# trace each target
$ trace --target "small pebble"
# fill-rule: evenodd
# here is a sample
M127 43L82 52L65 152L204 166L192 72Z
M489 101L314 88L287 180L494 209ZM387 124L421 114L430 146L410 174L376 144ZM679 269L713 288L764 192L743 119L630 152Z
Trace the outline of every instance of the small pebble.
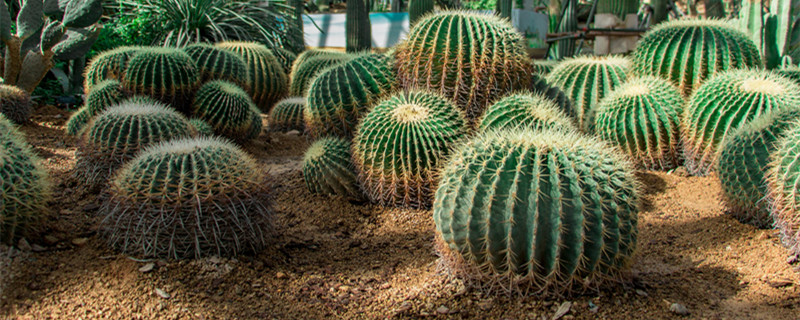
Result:
M447 314L451 311L445 306L443 305L436 309L437 313L442 314Z
M296 136L297 136L301 133L297 130L291 130L286 133L287 135Z
M669 309L672 312L678 315L684 316L689 315L689 313L688 309L684 306L680 304L676 303L672 303Z
M279 279L283 279L287 278L287 277L286 273L282 272L277 272L276 274L276 278Z
M60 240L56 237L52 235L46 235L44 238L44 240L45 244L50 245L54 245L58 243L59 241Z
M155 264L151 262L152 263L148 263L141 267L139 269L140 272L145 273L149 272L153 270L155 266Z
M566 315L570 311L572 304L570 301L566 301L560 305L552 317L552 320L556 320L561 318Z
M71 240L71 243L76 246L82 246L86 244L88 240L88 238L75 238Z
M647 292L644 291L640 289L637 289L636 292L637 295L641 296L646 297L648 296Z
M157 288L156 287L155 292L159 297L163 299L167 299L171 298L171 295L161 289Z
M29 243L25 238L21 238L18 242L17 248L22 251L31 251L32 249L31 245Z

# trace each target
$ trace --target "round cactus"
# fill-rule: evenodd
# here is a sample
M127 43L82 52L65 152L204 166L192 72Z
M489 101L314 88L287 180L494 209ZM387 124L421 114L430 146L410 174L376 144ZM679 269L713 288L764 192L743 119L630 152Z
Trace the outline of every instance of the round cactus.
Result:
M533 69L534 73L544 77L548 74L558 65L559 61L555 60L533 60Z
M297 59L297 55L291 51L284 48L273 48L273 53L278 60L280 64L283 68L286 75L290 74L293 63Z
M291 71L290 79L291 79L289 94L293 96L305 96L309 85L319 73L326 69L350 60L354 57L346 53L322 51L320 50L309 50L300 55L295 61Z
M388 57L378 54L367 54L330 68L318 75L309 86L306 106L304 110L304 119L306 128L312 137L320 137L328 135L337 135L343 137L351 137L359 119L370 106L392 91L395 86L395 77Z
M261 115L260 111L257 107L253 106L250 113L252 119L251 123L253 124L249 127L252 129L248 132L247 137L248 141L259 137L263 130L263 119Z
M177 49L169 48L149 48L141 50L129 60L122 82L123 88L132 94L150 96L181 110L185 110L199 84L199 75L197 66L189 55Z
M398 77L401 86L408 89L415 88L426 88L436 91L453 100L466 111L468 118L475 119L481 116L485 108L497 97L513 91L529 88L531 63L521 44L523 39L510 22L496 16L456 11L450 11L425 16L415 23L409 32L407 41L396 50Z
M774 69L775 73L776 73L792 80L797 84L800 84L800 67L795 66L791 66L783 68L775 70Z
M311 193L338 195L359 199L363 197L357 185L355 170L351 155L351 145L350 141L337 137L326 137L318 140L307 150L304 157L302 170L306 185Z
M129 59L139 52L143 48L132 46L125 46L102 52L93 58L87 67L84 78L84 89L87 93L97 84L104 80L114 79L121 80Z
M127 254L147 257L166 258L197 258L209 256L231 256L248 251L258 251L266 246L271 225L265 174L255 160L233 144L216 138L176 139L148 148L125 165L115 176L110 185L110 195L101 208L104 218L101 224L110 245Z
M2 201L0 201L0 243L7 243L11 244L18 238L25 236L43 216L46 211L46 204L50 197L50 185L46 170L40 166L40 161L26 141L24 137L4 115L0 114L0 190L2 190Z
M498 129L529 128L537 130L562 129L567 130L577 130L571 118L561 111L557 104L547 97L541 94L521 93L516 93L507 96L497 101L487 109L479 125L479 130L484 131Z
M632 55L636 71L642 74L658 76L670 80L677 86L684 96L688 96L702 84L708 77L717 72L726 70L761 66L762 62L758 49L753 41L745 34L729 23L721 20L705 19L684 19L661 23L646 33L638 44Z
M770 156L777 148L777 142L791 127L800 117L800 109L793 108L763 115L755 119L732 134L724 143L719 156L718 167L718 176L722 189L723 200L727 207L730 214L743 223L748 223L760 228L770 228L773 223L767 203L764 199L767 191L765 177L770 165Z
M448 153L453 142L463 137L467 131L467 122L459 109L449 100L437 94L416 91L403 94L394 95L376 105L360 122L354 141L353 157L357 170L360 183L370 201L381 205L423 208L430 206L435 179L435 171Z
M4 114L8 119L18 124L24 123L28 121L31 115L32 109L30 96L27 92L20 88L15 86L0 84L0 113Z
M67 134L75 136L79 134L81 131L92 118L91 113L85 105L74 112L70 117L66 123L66 130Z
M192 118L188 121L198 134L200 136L209 137L214 136L214 132L213 127L203 120L198 118Z
M562 89L571 100L572 108L570 115L576 118L578 127L585 132L591 132L592 122L598 104L601 99L612 92L614 88L625 81L630 70L631 62L625 58L616 56L598 57L596 55L566 59L555 67L546 78L548 82Z
M795 121L791 126L777 142L777 149L771 156L770 168L766 176L768 195L771 205L771 215L774 220L774 226L780 230L782 240L793 254L800 255L800 190L798 190L800 183L800 154L800 121Z
M252 126L257 125L253 123L253 112L259 113L248 94L235 84L227 81L216 80L206 83L198 90L195 98L192 104L192 113L197 117L207 122L213 129L216 134L237 140L244 140L253 129Z
M256 105L262 112L268 113L274 103L286 96L288 89L288 78L279 62L272 52L263 45L253 42L235 42L232 41L215 44L219 47L233 52L244 58L249 70L248 92Z
M621 85L614 91L600 102L594 121L594 130L598 136L611 143L618 146L636 163L644 168L654 170L667 170L677 167L680 163L680 121L683 108L684 100L679 91L669 82L660 78L649 76L631 80Z
M558 292L595 286L605 280L614 280L627 268L636 247L639 192L632 164L612 147L576 133L553 130L539 131L528 129L488 131L457 147L444 169L435 196L433 216L437 232L438 245L444 264L457 275L481 285L504 284L506 289L540 292L551 290Z
M563 90L556 86L550 85L542 76L535 74L531 74L531 84L530 91L534 93L543 95L556 103L559 108L566 113L569 114L573 112L572 104L569 98Z
M293 130L303 131L304 127L303 110L306 104L306 99L302 97L290 97L282 100L276 104L269 114L269 125L268 127L270 131L279 131L283 132Z
M109 107L117 104L125 98L125 94L123 91L122 84L117 80L104 80L99 82L89 90L85 100L85 105L88 109L92 117L93 116L105 110Z
M201 84L213 80L226 80L234 83L243 88L247 88L249 76L248 72L248 67L243 58L236 54L227 50L222 49L210 44L200 43L190 45L182 49L186 53L191 57L198 67Z
M742 127L748 122L763 114L800 105L800 88L790 80L766 71L752 70L733 70L715 74L692 94L684 114L682 129L683 145L687 171L695 175L705 175L712 171L720 151L721 144L730 133Z

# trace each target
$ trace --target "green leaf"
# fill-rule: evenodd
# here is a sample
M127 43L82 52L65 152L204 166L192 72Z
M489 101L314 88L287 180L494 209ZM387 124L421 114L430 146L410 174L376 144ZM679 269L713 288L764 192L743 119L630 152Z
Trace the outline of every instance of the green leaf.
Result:
M70 28L83 28L91 26L99 20L103 13L102 0L71 0L68 4L65 10L65 14L63 20L63 25Z
M43 0L25 0L17 17L17 36L23 40L35 34L42 26L44 22L43 5Z
M60 21L57 20L50 23L43 29L41 37L40 45L40 49L42 53L52 48L59 43L62 39L64 35L65 31L63 26Z
M9 10L5 2L6 1L0 1L0 40L5 42L11 38L11 25L12 23Z

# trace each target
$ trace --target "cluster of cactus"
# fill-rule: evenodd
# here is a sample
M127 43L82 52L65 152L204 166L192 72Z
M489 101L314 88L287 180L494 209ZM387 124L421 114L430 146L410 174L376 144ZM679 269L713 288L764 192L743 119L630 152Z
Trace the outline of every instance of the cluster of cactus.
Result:
M792 108L786 110L765 114L755 119L735 132L724 142L717 165L718 175L722 189L723 199L730 214L743 223L748 223L760 228L768 228L773 225L766 199L767 188L765 177L770 165L770 156L776 150L778 141L800 117L800 108Z
M40 165L40 161L26 141L24 137L4 115L0 114L0 190L2 190L2 201L0 201L0 243L13 243L17 238L25 236L43 216L46 211L46 203L50 197L50 185L46 171Z
M343 53L319 50L309 50L300 54L293 64L290 75L290 85L289 94L292 96L305 96L307 88L311 82L319 73L328 68L347 61L353 58L351 55Z
M789 128L777 142L777 148L771 157L770 168L767 174L767 192L771 205L771 214L774 221L774 226L780 230L782 240L794 255L800 255L800 190L800 148L800 121L794 121Z
M233 52L219 48L210 44L200 43L187 46L181 49L190 56L197 65L201 83L205 83L214 80L224 80L232 82L241 87L246 89L248 84L249 76L248 67L243 58Z
M531 63L523 49L521 36L508 21L492 15L462 12L443 12L435 15L428 15L414 24L409 32L407 40L397 48L395 55L400 85L405 88L427 88L455 101L458 106L463 108L470 119L477 119L492 100L507 93L528 88L530 80Z
M116 80L111 79L98 82L89 90L86 96L84 106L71 116L67 123L67 133L71 135L77 135L92 118L109 108L121 102L125 99L126 95L120 82Z
M277 103L269 113L269 123L268 127L270 131L284 131L297 130L302 132L305 128L304 124L303 113L306 103L306 99L302 97L291 97L282 100Z
M132 46L125 46L102 52L93 58L86 69L84 83L84 90L89 93L93 87L103 81L112 79L121 80L127 66L128 62L132 56L139 52L143 48Z
M434 93L418 91L411 91L391 96L377 104L361 121L354 139L353 158L357 169L359 181L369 201L383 205L422 208L430 207L435 181L435 170L448 154L451 145L466 134L468 125L461 111L449 100Z
M306 152L304 156L302 170L304 179L307 186L311 193L338 195L358 199L362 198L362 194L357 184L355 169L351 155L351 141L337 137L325 137L316 141Z
M134 95L147 95L181 110L185 110L199 84L199 74L197 66L189 55L177 49L153 47L142 49L129 60L121 82L125 90Z
M30 117L32 111L31 98L27 92L18 87L10 85L0 84L0 112L10 120L18 124L27 122Z
M733 69L762 66L761 57L756 46L748 36L729 23L721 20L705 19L690 19L665 22L658 25L646 33L638 44L632 56L637 72L648 75L660 76L673 82L681 91L684 96L688 96L695 90L709 77L716 72Z
M365 54L325 70L318 75L309 85L306 106L304 110L304 118L306 129L312 137L320 137L330 135L336 135L344 137L351 137L360 118L368 109L372 105L391 92L396 84L395 77L390 58L380 54Z
M769 9L766 8L765 1L757 0L742 1L739 11L739 25L752 39L766 62L766 66L771 69L779 66L784 58L791 58L795 60L800 60L800 39L797 39L800 23L796 18L800 12L800 0L775 0L769 1Z
M221 80L216 80L205 83L198 91L192 104L192 114L208 123L216 134L235 140L251 139L251 133L254 125L260 127L260 117L258 123L254 123L254 112L257 116L260 113L247 93L234 83Z
M573 130L577 130L571 118L564 113L555 103L547 97L541 94L521 93L515 93L502 98L487 108L486 112L479 122L479 130L486 131L500 129L528 128L536 130L548 130L552 129Z
M249 79L247 83L247 91L258 108L264 113L268 113L273 104L283 98L288 93L288 79L282 67L277 59L268 48L261 44L250 42L239 42L229 41L216 44L220 48L231 51L242 57L247 65L249 72Z
M556 293L599 285L605 280L618 280L630 262L637 243L637 215L639 204L639 190L632 164L614 148L596 140L576 133L553 130L539 131L528 129L486 131L457 147L442 172L435 198L433 216L437 232L438 247L445 265L458 276L484 284L504 284L504 288L525 292Z
M640 166L652 170L667 170L677 167L680 163L680 121L683 110L684 99L679 91L669 82L660 78L648 76L631 80L619 86L609 95L600 102L593 123L595 134L607 141L618 146Z
M795 107L800 103L800 88L791 80L766 71L754 70L733 70L715 74L693 93L688 103L683 119L682 134L686 168L689 173L696 175L705 175L714 169L723 142L729 134L761 115L783 109Z
M271 227L271 213L268 200L268 190L265 185L266 175L252 158L233 144L214 138L175 139L146 149L129 162L115 175L110 184L110 195L100 208L105 217L101 223L109 244L127 254L159 258L197 258L211 256L230 256L249 251L258 251L266 246Z

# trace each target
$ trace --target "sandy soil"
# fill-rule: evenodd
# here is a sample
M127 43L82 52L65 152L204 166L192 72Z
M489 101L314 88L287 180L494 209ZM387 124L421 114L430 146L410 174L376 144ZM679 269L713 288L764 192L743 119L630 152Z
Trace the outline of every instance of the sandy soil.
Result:
M489 296L439 274L433 245L434 229L430 212L384 208L332 197L310 195L300 174L300 161L308 143L302 135L270 134L244 148L267 166L275 177L274 196L278 233L271 248L260 254L233 259L213 258L191 261L140 261L111 251L96 234L98 195L85 192L69 174L75 163L75 141L62 132L68 113L49 107L40 108L32 123L22 128L50 171L56 187L48 218L41 233L28 239L30 249L0 249L0 284L0 319L217 319L424 318L552 319L559 307L570 309L561 319L659 319L680 317L669 310L673 302L686 306L692 319L800 319L800 276L772 230L761 230L742 224L726 215L718 200L719 187L715 177L689 177L676 173L646 172L638 174L647 187L645 206L640 215L640 243L631 283L568 299L544 300L533 297ZM149 263L156 265L151 272L139 271Z

